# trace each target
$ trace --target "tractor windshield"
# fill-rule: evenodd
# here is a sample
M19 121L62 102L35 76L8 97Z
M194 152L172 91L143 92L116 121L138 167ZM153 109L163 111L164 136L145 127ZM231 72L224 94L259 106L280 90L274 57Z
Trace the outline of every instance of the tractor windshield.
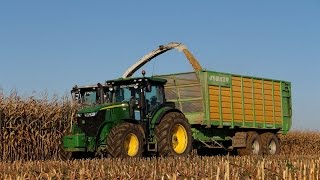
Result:
M142 102L140 102L141 98L141 86L134 84L132 85L128 85L114 86L113 97L113 102L128 102L132 105L141 105ZM158 108L160 104L164 103L164 90L162 85L151 85L145 88L147 89L147 90L143 92L144 96L144 101L143 103L146 107L146 112L152 112Z
M128 101L135 99L133 100L138 100L139 98L139 87L134 85L124 85L120 86L116 86L115 88L113 102L130 102Z

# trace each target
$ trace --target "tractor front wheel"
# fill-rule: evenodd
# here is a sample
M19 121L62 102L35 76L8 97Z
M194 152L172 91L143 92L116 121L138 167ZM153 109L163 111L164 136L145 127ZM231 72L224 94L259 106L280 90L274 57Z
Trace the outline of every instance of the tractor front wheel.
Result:
M140 127L139 129L139 125L134 124L130 123L122 123L112 128L107 138L107 153L112 157L126 158L129 157L141 157L143 152L143 134Z

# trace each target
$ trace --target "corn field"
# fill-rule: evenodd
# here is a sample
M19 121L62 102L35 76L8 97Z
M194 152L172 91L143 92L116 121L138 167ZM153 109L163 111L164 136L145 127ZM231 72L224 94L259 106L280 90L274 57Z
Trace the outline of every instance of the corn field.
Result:
M258 180L267 179L282 180L305 179L319 179L320 157L295 156L291 157L280 156L263 158L254 156L234 157L230 157L226 156L222 157L217 156L213 157L205 157L193 156L186 158L163 158L141 159L104 159L86 160L64 161L38 161L26 162L18 161L11 163L0 163L0 178L3 179L91 179L181 179L205 179L209 180L232 179L240 180L245 179L254 179Z
M59 157L61 149L60 146L60 139L70 128L71 123L75 108L67 98L60 98L54 97L49 99L45 93L41 99L35 99L34 97L22 98L16 95L16 93L12 93L9 97L0 96L0 160L4 161L23 160L40 160L55 159Z

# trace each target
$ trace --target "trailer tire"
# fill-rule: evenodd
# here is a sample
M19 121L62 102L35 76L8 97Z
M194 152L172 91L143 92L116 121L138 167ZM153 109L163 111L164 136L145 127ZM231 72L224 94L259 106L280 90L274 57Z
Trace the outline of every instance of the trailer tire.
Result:
M267 132L268 133L264 133L261 135L262 143L265 156L266 155L278 155L280 152L280 145L278 137L273 133Z
M162 119L155 129L155 133L157 142L158 152L159 156L164 156L162 157L171 156L186 156L190 154L192 150L192 136L191 127L184 115L182 113L174 112L168 112Z
M261 138L258 133L251 131L249 132L248 133L248 138L247 136L246 146L245 148L241 148L237 149L238 155L242 156L247 155L262 155L263 153L263 147Z
M144 146L143 137L143 132L141 132L141 127L140 129L139 125L134 124L125 122L126 123L119 124L112 128L108 136L107 137L106 145L107 145L106 149L108 154L112 157L122 158L137 157L141 157L143 152L143 144Z

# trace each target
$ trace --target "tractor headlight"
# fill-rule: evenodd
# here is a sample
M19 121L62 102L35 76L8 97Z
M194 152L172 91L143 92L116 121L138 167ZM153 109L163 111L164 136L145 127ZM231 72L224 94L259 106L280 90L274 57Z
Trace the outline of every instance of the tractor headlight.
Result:
M81 113L77 113L76 116L77 117L82 117L82 114Z
M87 117L93 117L97 115L97 112L92 112L90 113L84 113L84 116Z

